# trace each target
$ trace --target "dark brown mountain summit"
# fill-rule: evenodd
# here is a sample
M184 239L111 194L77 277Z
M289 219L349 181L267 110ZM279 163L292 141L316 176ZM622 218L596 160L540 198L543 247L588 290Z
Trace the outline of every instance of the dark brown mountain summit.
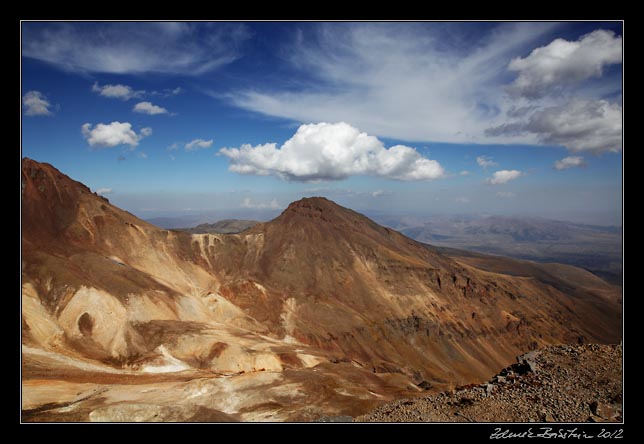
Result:
M244 420L308 420L328 414L357 414L380 402L397 397L421 384L438 388L485 380L513 361L516 355L544 345L585 341L616 343L621 339L620 290L575 267L537 264L495 257L449 257L323 198L308 198L292 203L279 217L238 234L192 234L159 229L119 209L50 166L24 158L22 191L23 299L23 387L28 386L25 409L38 408L38 400L47 400L45 384L28 381L53 378L73 385L88 378L113 395L79 401L74 419L117 420L134 408L142 417L189 418L217 418L224 414ZM142 394L135 402L149 407L137 407L118 401L125 396L114 387L121 378L172 385L163 400ZM186 411L164 410L172 398L173 392ZM203 413L204 406L217 411Z

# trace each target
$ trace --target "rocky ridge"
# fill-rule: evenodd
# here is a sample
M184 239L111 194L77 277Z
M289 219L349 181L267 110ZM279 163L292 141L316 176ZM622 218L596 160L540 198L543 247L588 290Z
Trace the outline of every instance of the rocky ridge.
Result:
M414 399L403 399L376 408L372 413L355 418L359 422L622 422L622 345L610 345L588 344L579 346L560 345L533 351L518 357L517 363L504 369L485 384L459 386L453 390Z

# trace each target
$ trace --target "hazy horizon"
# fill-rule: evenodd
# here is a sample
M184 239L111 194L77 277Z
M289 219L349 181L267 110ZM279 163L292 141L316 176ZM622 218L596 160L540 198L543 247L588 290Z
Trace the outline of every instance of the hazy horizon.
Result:
M539 219L587 225L593 225L611 227L622 227L621 215L608 215L604 218L600 215L591 215L591 217L569 218L557 218L555 214L551 217L540 214L495 213L487 212L426 212L421 210L404 212L387 209L365 209L361 210L341 203L326 196L302 196L304 197L325 197L341 205L359 212L370 218L386 217L399 218L416 218L420 220L441 217L472 219L494 217L521 219ZM226 219L255 220L262 222L269 221L280 215L285 208L218 208L199 210L190 209L170 211L129 211L134 215L144 220L151 221L158 219L172 219L199 220L193 223L212 223Z

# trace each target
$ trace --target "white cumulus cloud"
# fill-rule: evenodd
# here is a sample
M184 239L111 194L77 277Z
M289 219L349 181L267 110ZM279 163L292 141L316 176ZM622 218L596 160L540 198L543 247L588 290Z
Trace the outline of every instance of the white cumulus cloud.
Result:
M104 195L111 194L112 192L112 188L99 188L96 190L96 194L100 195Z
M563 87L576 84L588 78L601 76L604 66L622 62L622 37L615 35L612 31L602 30L597 30L583 36L578 41L568 41L560 38L543 47L536 48L525 58L518 57L512 60L508 67L512 71L518 72L518 76L508 90L512 93L530 98L537 98L550 93L556 93Z
M155 105L147 101L137 103L134 107L132 111L136 112L150 115L167 114L169 113L168 110L162 107Z
M476 159L477 164L482 167L485 168L491 167L498 166L498 163L494 162L491 157L482 155L483 156L478 156Z
M583 157L579 156L569 156L557 161L554 164L554 168L557 170L563 170L575 167L582 167L586 166L586 164Z
M128 122L121 122L115 121L108 124L99 123L94 128L89 122L82 125L81 130L83 135L91 147L103 147L108 148L120 145L128 145L132 148L136 147L141 139L152 134L151 128L142 128L138 135L132 128L132 125Z
M53 114L50 109L52 105L45 97L41 92L37 91L29 91L22 96L22 102L24 109L24 114L27 116L44 116Z
M504 184L512 180L519 178L523 173L517 170L500 170L493 173L492 177L487 179L486 182L492 185Z
M212 139L208 140L200 139L195 139L185 144L184 147L186 151L193 151L201 149L207 149L211 147L213 143Z
M506 198L512 198L516 196L516 193L512 192L502 191L500 191L495 194L499 197Z
M460 196L462 197L457 197L454 202L466 204L470 202L470 199L466 197Z
M245 144L238 148L223 148L218 152L231 160L230 170L242 174L275 175L287 180L305 181L340 180L353 175L369 175L401 180L429 180L444 177L444 170L438 162L424 157L413 148L401 145L386 148L380 140L359 130L344 122L338 123L322 123L301 125L295 134L280 147L273 143L254 146Z
M104 97L118 99L126 101L133 98L138 98L143 96L144 91L137 91L133 90L130 86L119 84L111 85L113 84L100 85L96 81L92 87L92 91Z

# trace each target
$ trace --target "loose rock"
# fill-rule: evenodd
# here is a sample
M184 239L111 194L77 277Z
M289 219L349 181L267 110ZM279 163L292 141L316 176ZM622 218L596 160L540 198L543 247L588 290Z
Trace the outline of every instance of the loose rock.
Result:
M369 414L358 417L353 421L384 422L587 422L600 422L621 421L622 397L622 349L620 345L585 344L574 346L567 345L549 347L522 355L512 367L514 381L509 381L507 368L483 384L461 388L438 394L422 395L412 400L400 400L379 407Z

